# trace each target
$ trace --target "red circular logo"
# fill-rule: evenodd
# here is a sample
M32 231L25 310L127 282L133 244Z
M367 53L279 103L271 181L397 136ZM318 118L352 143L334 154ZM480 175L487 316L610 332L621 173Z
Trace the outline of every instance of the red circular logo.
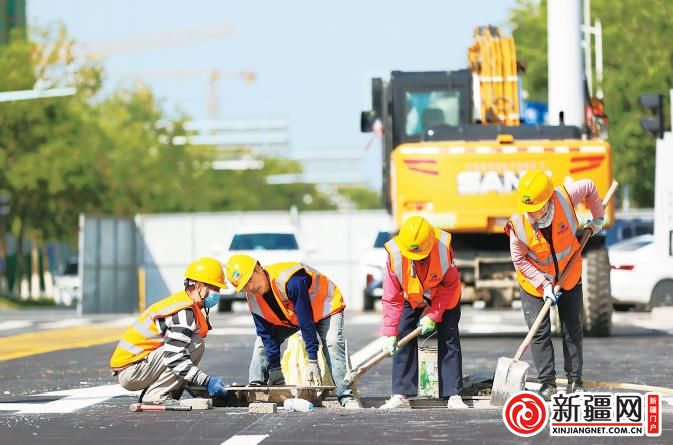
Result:
M522 437L530 437L540 432L547 423L548 417L548 410L544 401L538 394L530 392L524 391L515 394L508 399L503 409L503 418L504 422L510 431L515 434Z

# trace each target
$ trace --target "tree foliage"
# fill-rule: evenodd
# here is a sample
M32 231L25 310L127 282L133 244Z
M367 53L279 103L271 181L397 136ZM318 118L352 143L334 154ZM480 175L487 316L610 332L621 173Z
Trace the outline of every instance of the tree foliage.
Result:
M181 122L188 116L168 116L150 90L143 85L118 89L105 96L101 95L104 73L100 64L77 59L73 54L74 42L69 39L64 28L59 26L31 32L29 39L15 37L0 48L0 91L30 90L34 88L75 87L78 92L74 96L0 103L0 191L10 196L7 224L21 245L27 238L39 243L49 239L76 240L78 215L83 212L113 215L131 215L139 213L279 209L289 209L293 204L302 209L321 209L334 207L313 186L304 184L267 185L267 174L301 172L299 163L268 158L261 170L237 171L215 171L211 166L217 155L215 148L172 144L173 137L183 133ZM19 265L23 264L22 249L18 249Z
M667 97L673 82L673 29L670 25L670 19L673 15L673 3L669 0L652 0L645 2L637 2L626 0L591 0L591 18L601 20L603 31L604 77L603 87L606 108L609 119L609 138L614 154L614 176L624 185L628 184L633 192L631 198L638 206L652 206L654 190L655 141L642 130L639 121L647 113L639 106L639 95L656 92L664 92ZM546 1L519 0L512 11L510 20L517 45L517 56L528 63L523 85L532 99L547 100L547 14Z

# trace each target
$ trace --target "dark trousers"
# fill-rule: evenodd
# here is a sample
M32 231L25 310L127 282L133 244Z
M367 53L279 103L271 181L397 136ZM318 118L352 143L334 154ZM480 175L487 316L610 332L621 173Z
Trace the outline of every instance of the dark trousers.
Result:
M580 281L572 290L563 290L557 305L561 324L564 361L564 368L569 381L577 381L582 379L583 355L582 351L583 337L582 316L583 304L582 285ZM549 314L543 320L531 343L531 351L535 365L538 371L538 378L541 383L554 383L556 377L555 368L555 358L551 335L551 324ZM544 304L544 300L531 295L520 287L520 293L525 320L529 328L531 327Z
M462 356L458 325L461 313L460 303L454 309L445 311L441 323L437 323L439 390L440 397L447 397L460 394L462 390ZM392 386L392 393L416 397L418 389L418 343L416 338L405 345L393 359ZM423 308L413 310L407 301L405 304L398 329L398 341L415 329L423 312Z

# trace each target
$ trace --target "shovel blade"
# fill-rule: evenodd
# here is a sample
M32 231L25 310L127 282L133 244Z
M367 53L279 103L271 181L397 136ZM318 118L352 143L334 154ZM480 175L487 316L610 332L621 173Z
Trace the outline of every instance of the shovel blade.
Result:
M529 365L528 363L521 361L516 361L512 359L504 357L499 357L493 383L491 394L491 406L503 406L509 397L524 389Z

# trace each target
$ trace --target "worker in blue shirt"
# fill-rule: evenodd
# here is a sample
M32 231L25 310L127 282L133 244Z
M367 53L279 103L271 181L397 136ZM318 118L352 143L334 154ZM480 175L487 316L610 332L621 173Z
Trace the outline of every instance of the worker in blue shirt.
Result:
M249 372L250 384L285 385L280 362L280 346L291 335L299 330L305 343L308 356L308 364L305 377L309 385L322 385L322 380L318 362L319 338L323 341L325 358L337 388L337 396L342 406L348 409L360 408L349 385L343 382L347 370L343 329L343 313L345 306L340 290L329 278L309 266L299 263L279 263L263 267L253 258L247 255L233 255L225 266L227 277L237 290L246 292L247 301L254 320L258 337L255 343Z

